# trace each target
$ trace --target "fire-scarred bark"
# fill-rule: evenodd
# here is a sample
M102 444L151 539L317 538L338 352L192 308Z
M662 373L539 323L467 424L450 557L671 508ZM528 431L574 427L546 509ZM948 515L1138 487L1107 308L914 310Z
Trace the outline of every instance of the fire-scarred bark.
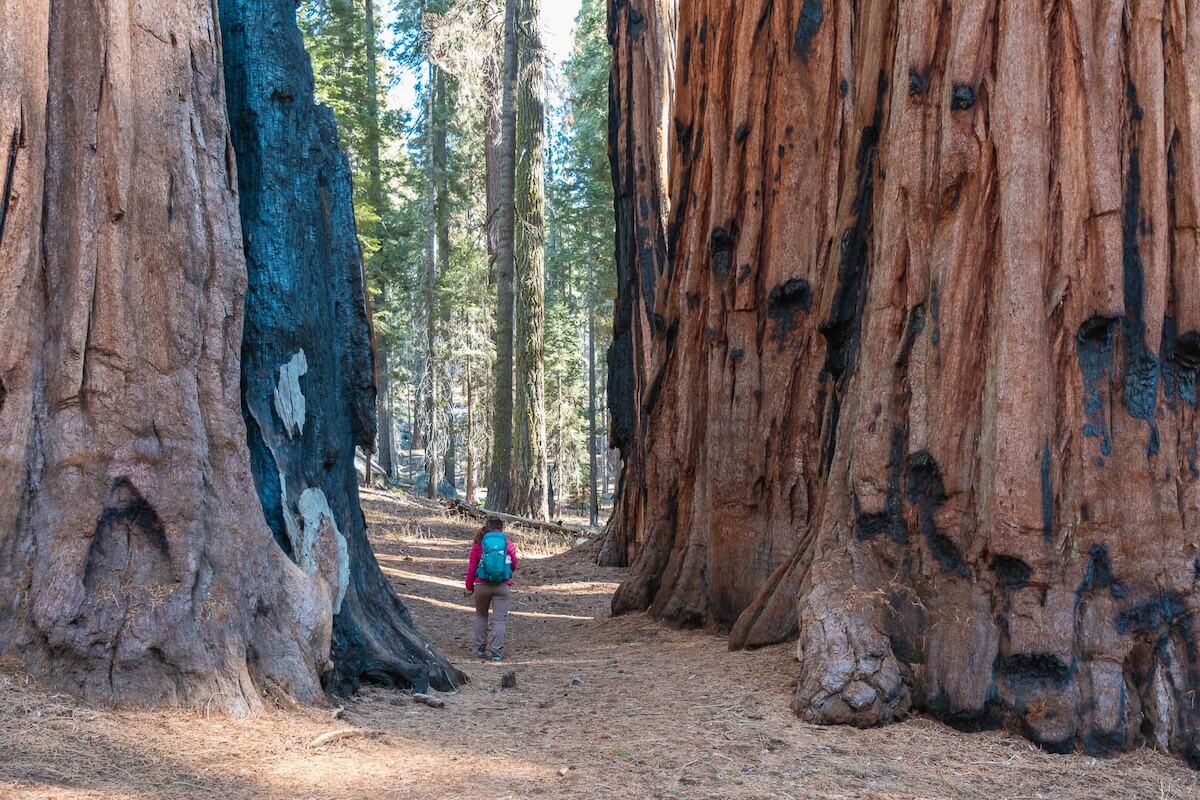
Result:
M323 678L327 689L352 692L363 681L418 690L454 688L463 677L418 633L408 610L392 588L373 554L360 504L355 469L355 445L369 451L375 438L376 393L361 260L355 226L349 164L339 147L333 112L315 103L312 73L291 0L224 0L220 10L232 137L237 162L249 288L241 358L243 399L255 484L277 543L303 568L312 566L311 543L326 527L337 542L342 565L334 601L332 668Z
M661 317L655 309L656 288L665 275L667 257L668 177L672 102L674 89L676 0L608 0L608 37L614 53L610 76L609 151L615 192L617 296L614 308L614 332L608 355L611 446L620 450L624 464L613 509L599 553L600 564L623 567L635 558L641 543L646 492L643 464L646 450L646 388L665 343Z
M877 725L922 708L965 726L1012 722L1045 747L1103 752L1148 741L1200 759L1200 593L1200 477L1194 388L1200 361L1200 272L1196 272L1199 126L1200 15L1185 2L885 2L850 5L818 0L696 1L681 8L667 269L654 297L664 340L661 365L646 377L646 456L634 478L646 485L627 537L646 539L614 608L646 608L676 623L732 626L732 645L759 645L799 635L796 711L811 721Z

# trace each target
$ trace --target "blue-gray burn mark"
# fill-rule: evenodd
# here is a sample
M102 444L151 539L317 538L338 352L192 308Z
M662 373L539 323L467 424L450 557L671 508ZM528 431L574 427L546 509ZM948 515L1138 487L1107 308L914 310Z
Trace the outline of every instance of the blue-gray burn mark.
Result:
M1105 399L1113 367L1113 353L1117 320L1111 317L1093 316L1081 325L1076 336L1077 359L1083 382L1083 407L1085 420L1083 431L1085 437L1100 439L1100 451L1103 456L1111 456L1112 444L1106 418Z
M20 129L14 129L11 136L7 161L4 172L4 178L3 183L0 187L0 242L3 241L7 218L8 209L11 203L13 179L15 171Z
M957 574L962 577L970 577L972 572L956 543L937 526L936 516L948 499L938 464L929 451L919 451L908 458L906 481L906 494L908 501L917 507L921 531L932 553L944 573Z
M1179 335L1176 321L1170 317L1164 317L1162 338L1162 375L1167 401L1173 408L1177 397L1192 406L1196 406L1196 387L1197 371L1200 366L1200 334L1194 331Z
M1106 546L1102 544L1095 544L1090 548L1088 567L1083 580L1076 591L1076 597L1080 598L1093 591L1107 589L1114 599L1122 599L1126 596L1127 592L1124 586L1114 575Z
M974 90L970 86L963 84L957 84L953 88L951 100L951 108L955 111L962 111L971 109L976 104L976 96Z
M802 278L792 278L782 284L775 286L768 295L768 315L776 324L781 335L793 330L796 325L795 317L798 312L810 313L812 305L812 292L808 281Z
M1044 443L1041 464L1041 482L1042 500L1043 534L1046 539L1052 538L1053 533L1053 510L1054 502L1052 489L1051 472L1052 459L1048 439Z
M1127 98L1131 112L1131 128L1134 138L1130 151L1123 207L1123 282L1125 313L1122 319L1122 343L1124 362L1123 402L1129 415L1146 421L1151 427L1146 449L1148 457L1157 454L1159 447L1159 435L1154 419L1160 376L1160 365L1157 356L1150 350L1146 340L1144 309L1144 271L1138 244L1139 236L1149 232L1150 221L1142 219L1140 205L1140 158L1136 138L1137 123L1142 119L1142 110L1137 104L1136 90L1130 80L1127 84Z
M889 455L889 468L888 491L883 512L863 513L858 496L853 495L853 503L856 520L856 537L864 541L882 538L886 538L903 545L907 540L907 533L902 514L902 498L900 484L904 453L904 430L899 426L894 426L891 433Z
M804 0L795 37L795 48L802 62L806 63L812 43L822 24L824 17L824 12L821 0Z
M1161 591L1154 594L1147 600L1130 608L1119 614L1116 623L1117 630L1123 634L1171 631L1180 635L1184 642L1188 655L1189 662L1197 659L1197 644L1193 626L1192 616L1181 596L1174 591Z
M719 278L723 278L729 275L732 267L733 252L737 241L737 227L735 222L729 229L721 227L715 228L711 234L710 251L713 272Z
M887 83L886 75L881 72L878 77L876 105L871 125L862 129L856 161L857 189L851 209L855 220L842 234L837 286L833 298L830 317L820 325L819 330L826 341L826 357L820 377L822 406L828 402L827 423L823 436L821 455L821 473L828 476L836 449L842 399L857 362L870 267L870 235L872 228L872 201L875 176L874 167L882 120L882 105Z

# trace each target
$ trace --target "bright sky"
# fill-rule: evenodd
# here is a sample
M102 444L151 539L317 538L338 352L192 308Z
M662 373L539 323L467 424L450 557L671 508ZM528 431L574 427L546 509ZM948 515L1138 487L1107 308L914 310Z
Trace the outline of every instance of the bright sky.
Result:
M562 67L571 52L574 20L580 10L581 0L544 0L541 13L541 25L545 46L558 66Z
M541 12L541 25L544 45L554 63L561 69L570 55L572 50L574 21L580 9L581 0L543 0ZM417 76L404 73L388 95L391 103L394 107L410 108L414 105Z

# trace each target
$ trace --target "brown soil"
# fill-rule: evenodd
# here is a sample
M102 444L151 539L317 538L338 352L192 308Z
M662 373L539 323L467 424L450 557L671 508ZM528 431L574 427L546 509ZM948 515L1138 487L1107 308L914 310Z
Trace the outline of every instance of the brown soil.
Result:
M552 535L517 533L519 546L530 555L519 574L506 663L497 665L474 662L466 630L471 612L460 585L471 526L417 501L369 492L365 503L380 561L424 628L472 680L439 711L395 693L374 690L347 704L340 720L325 709L279 710L248 720L175 712L111 711L46 693L10 665L0 671L0 798L210 798L400 798L416 800L468 797L511 798L872 798L876 800L927 798L1179 799L1200 798L1200 776L1174 758L1145 751L1109 760L1048 755L1005 733L962 734L925 719L868 731L804 725L789 710L795 666L790 646L733 654L713 635L665 628L642 616L608 618L609 598L623 572L594 567L589 543L567 552ZM357 735L313 748L315 736L348 727ZM515 670L518 687L501 691L500 676Z

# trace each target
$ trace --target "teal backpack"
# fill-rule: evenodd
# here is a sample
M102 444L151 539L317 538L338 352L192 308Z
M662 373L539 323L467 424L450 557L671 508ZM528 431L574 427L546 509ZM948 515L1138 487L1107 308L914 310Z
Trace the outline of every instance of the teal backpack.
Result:
M506 582L512 578L513 574L511 560L507 552L508 544L505 534L498 531L489 531L482 537L482 556L479 562L476 573L477 579L487 583L497 584Z

